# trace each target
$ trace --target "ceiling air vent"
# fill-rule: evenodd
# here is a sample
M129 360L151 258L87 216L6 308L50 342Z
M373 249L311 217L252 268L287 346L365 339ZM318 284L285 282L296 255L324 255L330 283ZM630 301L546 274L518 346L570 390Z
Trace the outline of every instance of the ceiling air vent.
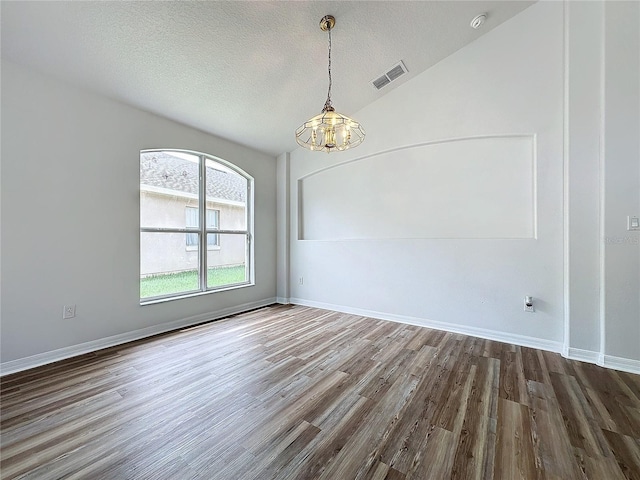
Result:
M385 75L383 75L372 82L376 89L380 89L390 83L392 81Z
M406 67L401 60L399 63L395 65L384 74L371 82L375 88L379 90L393 81L408 71Z

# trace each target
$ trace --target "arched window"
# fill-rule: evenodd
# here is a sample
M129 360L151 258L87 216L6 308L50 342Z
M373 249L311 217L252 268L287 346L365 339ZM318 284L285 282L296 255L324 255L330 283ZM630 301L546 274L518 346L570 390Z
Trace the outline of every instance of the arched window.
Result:
M251 235L252 190L253 178L231 163L206 154L181 150L145 150L140 152L140 301L146 303L238 287L252 284Z

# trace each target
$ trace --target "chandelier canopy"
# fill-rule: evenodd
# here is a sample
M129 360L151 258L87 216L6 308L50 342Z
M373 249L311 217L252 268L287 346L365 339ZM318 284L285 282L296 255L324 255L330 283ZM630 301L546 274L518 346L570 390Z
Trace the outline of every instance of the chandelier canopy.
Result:
M327 98L321 113L308 120L296 130L296 140L299 145L314 151L325 151L329 153L335 150L341 151L359 145L365 139L365 131L357 121L335 111L331 101L332 78L331 73L331 30L335 24L335 17L327 15L320 20L320 28L328 33L328 68L329 84Z

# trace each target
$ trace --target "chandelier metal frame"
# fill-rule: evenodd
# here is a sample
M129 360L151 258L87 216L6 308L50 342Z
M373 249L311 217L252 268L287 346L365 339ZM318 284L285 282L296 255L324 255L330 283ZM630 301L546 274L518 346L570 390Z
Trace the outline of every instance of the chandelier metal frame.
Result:
M332 46L331 31L335 25L335 17L326 14L320 21L320 30L328 32L328 72L329 82L327 96L322 112L302 124L295 132L297 143L310 150L331 152L336 150L341 151L354 147L362 143L365 137L365 132L360 123L346 116L335 111L331 99L332 82L331 59Z

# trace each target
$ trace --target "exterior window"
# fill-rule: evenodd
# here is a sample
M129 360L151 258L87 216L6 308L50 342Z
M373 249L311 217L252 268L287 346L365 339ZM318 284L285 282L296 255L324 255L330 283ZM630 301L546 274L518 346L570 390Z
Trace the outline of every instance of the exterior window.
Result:
M186 228L198 228L198 207L186 207L185 214L186 212ZM199 234L195 233L186 233L186 247L198 247L199 241Z
M186 207L186 217L185 226L188 228L198 228L198 207ZM219 216L220 210L206 209L206 223L215 229L219 229ZM198 235L193 233L186 233L186 246L188 247L197 248L198 244ZM207 235L207 247L215 247L219 246L219 235Z
M251 243L252 177L228 162L205 154L178 150L145 150L140 153L140 299L143 304L213 291L244 286L252 284L252 247Z

